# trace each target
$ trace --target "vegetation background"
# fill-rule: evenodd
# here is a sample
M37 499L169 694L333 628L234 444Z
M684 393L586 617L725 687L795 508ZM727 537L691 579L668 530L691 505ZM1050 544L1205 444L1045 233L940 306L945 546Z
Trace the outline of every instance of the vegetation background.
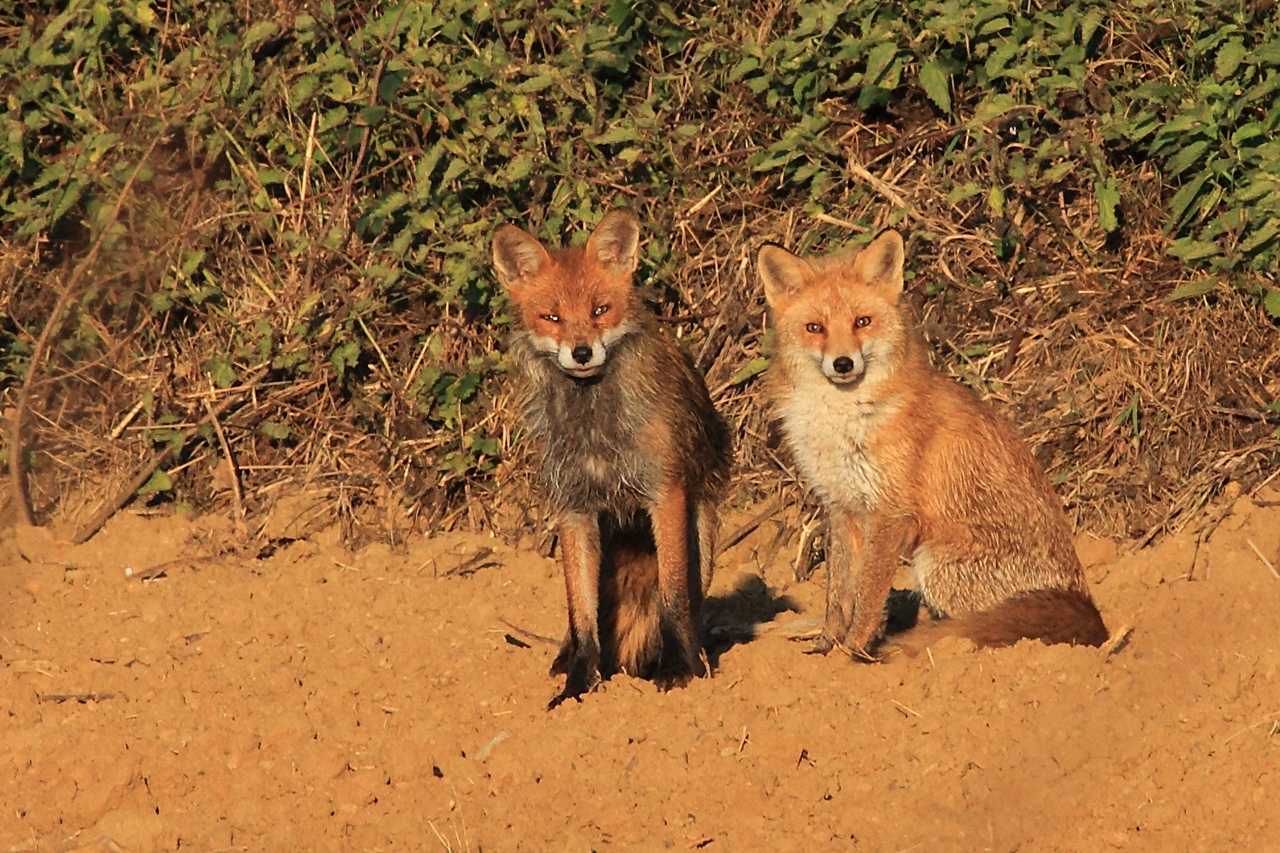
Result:
M737 504L774 496L800 517L807 512L756 387L771 345L751 258L768 239L807 253L860 244L888 225L908 236L909 293L940 366L988 398L1027 434L1082 527L1149 539L1191 521L1217 490L1256 487L1280 468L1280 17L1274 0L1070 2L578 2L571 0L380 2L12 0L0 6L0 370L7 516L52 524L83 540L126 501L146 501L156 512L232 511L244 540L266 545L337 515L354 538L461 526L546 535L511 400L502 341L511 319L488 265L488 239L497 222L514 221L552 243L581 240L609 206L630 204L646 224L640 278L655 309L694 356L739 435Z

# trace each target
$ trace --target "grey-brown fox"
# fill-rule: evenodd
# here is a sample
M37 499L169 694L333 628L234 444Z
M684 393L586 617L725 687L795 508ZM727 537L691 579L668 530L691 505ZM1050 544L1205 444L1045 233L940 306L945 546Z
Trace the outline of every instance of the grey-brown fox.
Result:
M493 239L493 265L518 314L509 353L526 378L525 427L541 451L540 477L557 512L570 625L551 673L566 675L565 685L549 707L588 691L598 679L619 671L673 685L707 673L701 656L699 609L712 575L717 500L732 464L729 429L714 408L702 377L644 306L632 283L639 242L638 221L628 212L617 210L605 215L585 246L549 251L535 238L512 224L499 227Z

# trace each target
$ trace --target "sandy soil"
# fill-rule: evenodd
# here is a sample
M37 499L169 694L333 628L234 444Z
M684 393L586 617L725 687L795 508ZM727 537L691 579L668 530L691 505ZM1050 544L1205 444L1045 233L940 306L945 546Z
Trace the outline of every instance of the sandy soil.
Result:
M347 553L330 530L283 545L267 559L198 559L232 536L221 519L146 519L122 513L91 543L72 548L41 529L10 530L0 549L0 850L370 850L519 851L691 850L1039 851L1280 849L1280 584L1248 543L1280 565L1280 492L1237 497L1209 540L1181 534L1140 552L1085 536L1078 544L1109 626L1134 625L1130 643L1110 657L1095 649L1023 645L981 652L949 638L920 656L870 665L803 654L806 644L789 639L821 612L821 577L795 584L785 555L761 567L776 532L771 522L721 557L711 610L719 637L740 640L719 655L714 677L663 695L648 683L618 676L581 702L544 710L558 686L546 673L554 652L566 622L557 564L484 536L462 535Z

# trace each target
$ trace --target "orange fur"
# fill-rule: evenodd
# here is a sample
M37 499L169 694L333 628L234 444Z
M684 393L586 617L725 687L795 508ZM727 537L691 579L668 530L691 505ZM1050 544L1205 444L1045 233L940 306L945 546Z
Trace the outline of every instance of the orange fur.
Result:
M759 269L774 318L777 352L769 381L786 437L801 469L830 514L832 538L829 560L828 611L820 649L842 644L866 656L882 631L884 605L900 556L909 558L918 591L935 614L964 618L963 626L975 640L1000 644L1014 633L1059 642L1101 643L1106 631L1091 599L1062 508L1046 477L1016 432L971 393L934 370L901 305L903 257L902 237L890 230L861 252L806 260L771 245L760 250Z
M1078 645L1100 646L1107 641L1109 634L1096 608L1088 597L1077 591L1053 589L1030 592L1004 602L987 611L934 621L907 634L890 638L886 645L904 651L913 656L944 637L952 636L966 638L979 647L1002 647L1012 645L1023 639L1037 639L1049 644L1062 643Z

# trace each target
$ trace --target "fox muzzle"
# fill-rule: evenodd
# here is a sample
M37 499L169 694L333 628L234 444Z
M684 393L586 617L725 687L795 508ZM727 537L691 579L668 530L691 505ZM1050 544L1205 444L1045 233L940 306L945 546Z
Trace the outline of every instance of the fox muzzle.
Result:
M834 384L841 385L853 383L861 379L865 371L865 359L860 352L855 351L851 354L831 355L824 355L821 362L821 369L825 377Z
M557 364L564 372L576 378L586 378L596 375L605 363L607 352L602 341L598 340L589 344L585 342L560 343L557 352Z

